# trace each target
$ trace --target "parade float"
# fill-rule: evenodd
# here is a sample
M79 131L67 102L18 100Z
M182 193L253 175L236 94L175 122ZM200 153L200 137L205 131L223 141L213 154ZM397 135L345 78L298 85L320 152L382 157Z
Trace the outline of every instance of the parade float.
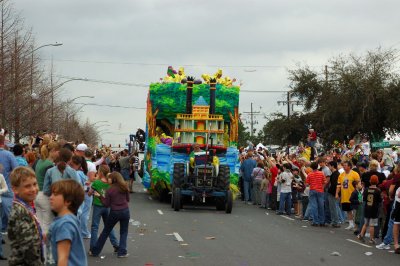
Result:
M229 176L223 183L225 192L229 190L234 195L237 191L239 165L237 144L239 113L238 109L240 87L233 84L234 80L222 76L222 70L218 70L215 75L203 74L201 80L185 76L183 68L176 71L169 67L166 76L158 82L151 84L148 92L146 122L146 143L144 157L143 183L150 193L156 195L162 200L166 200L174 189L191 175L189 171L194 144L203 151L212 165L217 165L217 171ZM178 183L173 178L177 179L177 165L181 165L185 175ZM213 182L223 182L215 179Z

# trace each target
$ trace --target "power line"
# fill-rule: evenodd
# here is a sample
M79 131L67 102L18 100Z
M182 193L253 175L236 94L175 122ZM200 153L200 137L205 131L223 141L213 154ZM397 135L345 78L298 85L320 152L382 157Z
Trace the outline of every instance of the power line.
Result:
M131 83L127 82L111 81L94 79L82 78L80 78L68 76L59 75L57 77L65 79L73 79L82 80L90 82L101 83L114 85L127 86L143 87L147 88L151 85L147 85L142 83ZM284 93L288 91L283 91L273 90L269 91L265 90L266 91L256 90L240 90L240 92L257 93Z
M160 63L156 63L134 62L126 62L110 61L88 60L84 60L62 59L55 59L52 61L67 62L87 63L102 64L113 64L128 65L151 66L169 66L172 64ZM279 68L286 68L289 66L279 65L228 65L208 64L177 64L184 67L206 67L229 68L272 68L270 69ZM245 71L248 72L255 72L253 71ZM51 60L49 59L42 59L45 60Z
M78 104L88 106L98 106L103 107L118 108L131 109L135 109L146 110L146 108L144 107L138 107L128 106L112 105L104 104L88 103L79 103L73 102L73 104Z
M289 91L268 91L252 90L240 90L240 92L244 92L257 93L285 93Z
M138 83L133 83L114 81L100 80L96 79L80 78L81 79L85 81L91 82L108 84L125 86L129 86L144 87L149 87L149 85ZM75 77L66 76L58 76L59 78L68 79L79 79Z

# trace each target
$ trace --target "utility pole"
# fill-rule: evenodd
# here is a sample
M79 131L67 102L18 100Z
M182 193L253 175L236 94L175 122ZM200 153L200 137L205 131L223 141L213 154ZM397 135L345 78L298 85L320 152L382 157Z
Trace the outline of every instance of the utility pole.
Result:
M287 105L287 116L289 119L290 115L290 112L291 108L294 104L298 105L301 104L301 101L297 100L291 100L291 91L287 91L287 100L285 101L278 101L278 105L280 104Z
M250 136L253 136L253 131L254 123L253 116L254 116L261 113L262 112L257 111L259 112L254 112L253 109L253 103L251 103L251 111L249 112L242 112L245 114L250 114L251 121L250 124L250 130L251 128Z
M329 66L325 65L325 77L326 85L328 82L328 67Z

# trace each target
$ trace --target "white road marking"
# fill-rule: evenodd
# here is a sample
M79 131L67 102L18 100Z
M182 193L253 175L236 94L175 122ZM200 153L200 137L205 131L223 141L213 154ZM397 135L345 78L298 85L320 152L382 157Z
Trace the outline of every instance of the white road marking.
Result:
M153 199L150 195L149 198L148 196L149 200L153 200Z
M289 220L293 221L296 220L287 216L281 215L281 217L286 219Z
M174 232L173 234L178 242L183 242L184 241L183 238L178 234L180 233Z
M371 246L364 244L354 240L350 239L346 239L346 240L351 242L354 243L358 244L365 247L371 248Z
M161 210L157 210L160 215L163 215L163 212Z

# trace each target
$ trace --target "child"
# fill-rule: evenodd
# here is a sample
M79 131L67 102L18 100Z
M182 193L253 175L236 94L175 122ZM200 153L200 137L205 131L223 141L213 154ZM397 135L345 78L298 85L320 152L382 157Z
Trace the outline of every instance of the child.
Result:
M295 217L303 219L302 218L302 206L301 202L302 198L301 194L303 193L305 189L305 185L302 179L299 174L299 168L295 167L292 171L293 176L292 187L292 193L293 203L294 205Z
M98 256L100 253L104 245L107 238L114 227L119 221L120 225L120 239L118 251L118 258L125 258L129 256L127 252L127 240L129 220L130 216L128 203L129 201L129 189L121 174L117 172L112 172L109 176L112 181L112 185L106 192L105 197L102 197L98 192L94 192L96 196L101 196L101 200L104 206L112 208L111 209L103 230L96 244L89 253L89 255L94 256Z
M51 208L57 215L50 227L47 239L49 245L47 255L48 255L47 262L51 264L75 266L87 266L87 261L84 244L78 219L76 215L79 207L82 203L84 199L84 191L81 185L74 180L69 179L65 179L53 183L51 186L51 191L50 202Z
M261 182L261 188L260 186L261 196L261 208L267 208L269 205L269 200L268 195L269 197L268 191L270 184L270 175L271 175L268 169L269 168L266 168L265 173Z
M35 174L29 167L17 167L12 172L10 176L11 185L15 195L8 223L8 236L10 240L11 250L11 254L9 258L9 265L43 265L43 237L42 230L34 209L32 205L37 195L39 190Z
M378 175L372 175L370 179L370 185L368 189L364 191L363 199L365 203L364 204L364 224L362 228L361 232L357 237L359 240L364 241L364 237L368 226L369 226L370 236L369 244L375 244L374 233L374 227L378 225L378 221L379 207L382 201L380 189L376 186L379 182Z
M353 210L354 214L354 221L355 225L354 230L355 234L359 233L362 227L363 223L362 218L363 220L363 211L364 207L362 203L363 203L363 186L361 182L357 180L353 181L352 180L352 184L355 189L352 193L350 198L351 208Z
M78 210L77 216L80 222L82 236L86 239L90 238L90 233L88 229L88 224L91 206L92 206L93 198L91 195L88 195L90 184L87 174L88 172L87 164L83 157L77 155L73 155L69 164L76 172L82 186L84 188L85 194L84 202L83 203Z
M98 230L101 217L104 224L105 224L110 212L110 208L104 206L99 196L94 196L93 203L93 210L92 217L91 230L90 251L94 248L98 238ZM88 195L93 195L96 190L100 195L105 196L106 192L110 187L111 180L107 180L107 176L110 172L110 168L106 165L99 165L98 175L99 179L94 181L91 186L91 188L88 193ZM112 244L114 248L114 252L118 252L118 241L115 235L114 230L112 230L109 237Z

